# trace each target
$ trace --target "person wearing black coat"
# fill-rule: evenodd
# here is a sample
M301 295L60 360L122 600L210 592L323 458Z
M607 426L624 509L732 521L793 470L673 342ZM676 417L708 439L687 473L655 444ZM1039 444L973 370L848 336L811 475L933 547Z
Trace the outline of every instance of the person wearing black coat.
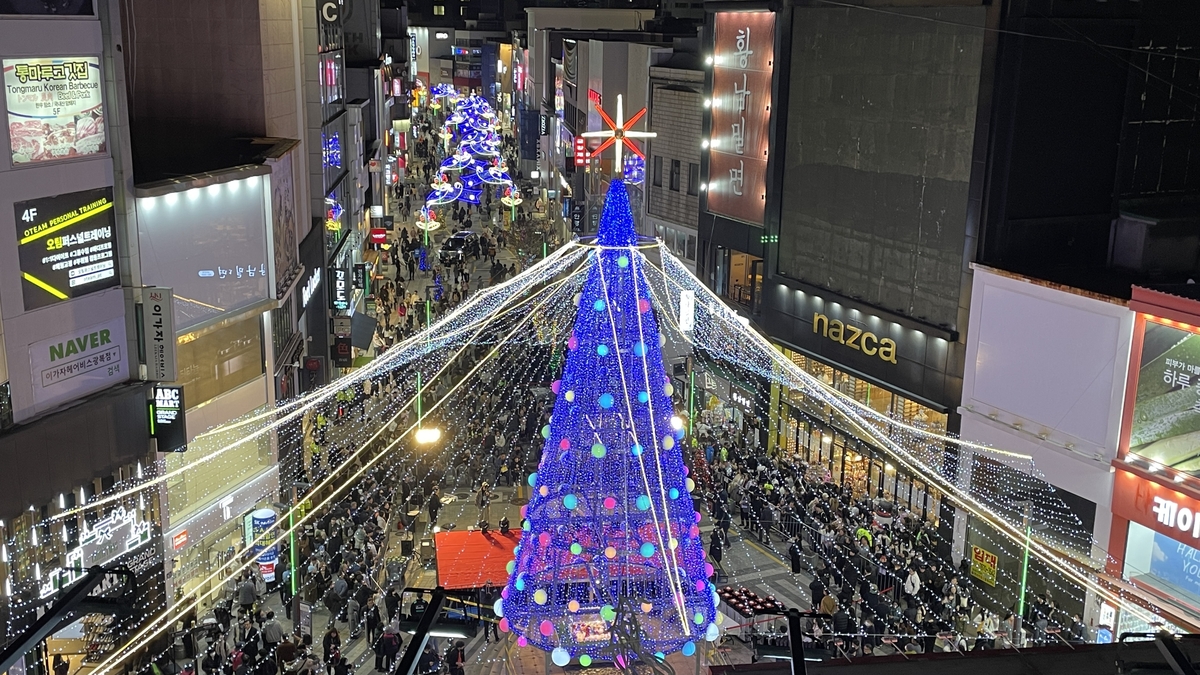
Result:
M819 605L821 600L824 596L826 591L826 585L820 577L816 577L810 582L809 587L811 594L811 607L815 610Z
M715 529L710 533L709 554L717 566L721 563L723 556L723 545L721 533L719 529Z
M793 537L792 542L789 548L790 572L795 575L800 574L803 570L803 550L799 538Z

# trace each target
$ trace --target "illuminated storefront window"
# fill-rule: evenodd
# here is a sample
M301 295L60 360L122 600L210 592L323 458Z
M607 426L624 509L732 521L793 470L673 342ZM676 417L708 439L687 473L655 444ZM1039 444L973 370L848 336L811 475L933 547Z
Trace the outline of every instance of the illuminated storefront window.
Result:
M886 499L925 517L937 517L942 493L896 465L884 451L854 437L831 422L826 407L797 390L787 389L781 392L779 407L771 413L777 416L776 448L781 453L808 464L813 478L847 485L855 495ZM857 377L788 349L782 349L783 354L804 371L844 394L899 422L941 433L946 431L947 415L934 410ZM882 429L888 423L878 422ZM892 438L905 438L893 433Z

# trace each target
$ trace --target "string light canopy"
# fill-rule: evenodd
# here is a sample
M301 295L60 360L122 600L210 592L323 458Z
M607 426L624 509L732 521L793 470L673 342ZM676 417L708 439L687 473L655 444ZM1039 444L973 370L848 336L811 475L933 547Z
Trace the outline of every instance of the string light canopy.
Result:
M640 121L647 111L645 106L626 121L623 117L623 96L618 94L615 121L598 105L594 106L609 130L603 131L586 132L580 135L586 138L606 138L592 155L598 155L611 145L614 146L615 167L623 172L624 168L622 157L623 147L627 146L634 154L644 159L644 155L632 139L645 139L657 137L656 132L633 131L632 127Z
M303 417L335 406L335 392L370 378L398 383L371 421L348 426L340 457L329 456L312 478L314 492L347 490L375 464L381 440L401 473L419 466L404 453L431 428L440 431L436 454L426 451L417 478L439 476L478 453L480 445L466 430L489 426L500 413L515 410L529 388L558 379L554 412L540 447L545 457L537 467L535 498L526 511L530 526L513 568L540 549L542 533L551 533L550 553L539 560L562 561L562 569L589 569L592 560L608 561L606 538L618 552L606 573L653 599L642 580L653 574L682 589L709 570L695 571L686 524L688 513L670 495L702 480L703 462L694 460L695 473L684 473L673 454L692 442L662 391L635 385L661 377L662 341L693 350L732 373L769 382L823 410L895 466L926 485L926 498L946 500L968 513L971 538L1003 557L1019 558L1026 544L1018 501L1032 501L1033 520L1046 526L1031 536L1031 584L1052 590L1058 599L1094 594L1122 610L1122 615L1152 621L1157 609L1135 588L1103 574L1103 562L1062 556L1081 525L1026 456L965 441L877 411L834 390L784 357L738 317L661 244L651 257L633 233L626 207L606 211L596 243L572 242L513 279L478 292L420 334L404 340L337 383L201 434L184 454L167 457L99 495L38 522L26 534L3 541L2 557L26 560L63 536L67 523L135 504L159 494L159 485L206 475L237 476L265 444L291 449L279 466L308 465ZM591 659L592 641L624 639L632 632L649 635L645 650L687 650L709 635L709 625L682 624L692 601L707 611L700 588L682 599L683 613L669 591L664 602L597 602L612 588L583 589L561 580L564 597L547 592L541 605L536 586L527 585L524 598L513 596L511 579L500 607L506 622L527 643L551 650L552 661ZM206 561L194 572L196 589L167 609L161 597L138 596L150 619L143 628L118 635L119 648L93 671L105 675L151 644L197 604L210 602L226 581L254 563L249 545L232 555ZM30 608L29 585L47 580L53 571L10 565L11 606ZM298 511L288 511L258 545L277 545L309 521ZM565 465L613 475L611 494L603 495L564 472ZM730 568L763 573L744 545L725 552ZM415 373L429 374L422 381L429 425L414 424ZM1015 598L1021 581L1003 568L997 571L996 590ZM762 420L772 412L762 396L746 405ZM571 537L575 520L607 526ZM563 611L532 624L528 618L547 607ZM622 439L611 426L623 417L633 422ZM661 562L673 554L685 562L673 570ZM466 112L480 105L469 97L457 104ZM479 349L488 351L478 363L463 356ZM944 457L948 447L958 450L954 467ZM613 457L623 457L631 466L610 468ZM486 142L487 133L471 130L473 142ZM487 383L510 383L500 396ZM644 476L640 493L627 485ZM433 211L425 211L425 223L437 223ZM542 634L542 620L550 621L550 637ZM625 200L623 189L609 200ZM525 569L537 572L537 558ZM662 447L669 436L676 447Z

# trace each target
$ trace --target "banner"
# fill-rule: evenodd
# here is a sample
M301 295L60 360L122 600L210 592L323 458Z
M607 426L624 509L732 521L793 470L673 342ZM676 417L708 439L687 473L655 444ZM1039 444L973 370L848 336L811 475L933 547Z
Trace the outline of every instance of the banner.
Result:
M91 56L3 59L3 69L12 165L100 154L106 152L105 131L106 122L102 99L103 80L99 57Z

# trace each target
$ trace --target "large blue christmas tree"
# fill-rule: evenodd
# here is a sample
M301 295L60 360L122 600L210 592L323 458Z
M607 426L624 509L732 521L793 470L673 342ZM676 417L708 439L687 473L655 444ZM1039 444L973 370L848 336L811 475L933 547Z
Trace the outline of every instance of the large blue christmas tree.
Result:
M546 440L539 468L528 480L533 492L507 584L497 605L503 628L518 633L519 641L551 652L554 662L562 666L576 656L584 666L597 658L623 661L680 651L691 656L699 639L717 637L715 595L690 491L694 487L683 461L680 444L684 433L674 414L661 348L664 338L660 335L624 181L614 180L608 192L591 261L581 293L561 380L554 383L556 398L551 423L541 431Z

